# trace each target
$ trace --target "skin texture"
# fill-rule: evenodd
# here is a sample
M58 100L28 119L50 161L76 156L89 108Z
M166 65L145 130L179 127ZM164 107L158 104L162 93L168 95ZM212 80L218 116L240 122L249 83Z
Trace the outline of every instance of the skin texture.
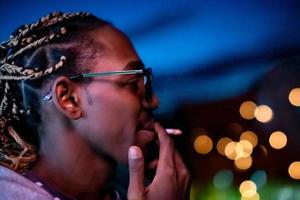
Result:
M155 122L151 112L159 106L158 98L154 95L150 102L146 102L143 79L139 77L130 75L114 75L116 76L98 77L94 78L87 84L74 82L63 76L57 78L54 82L52 88L53 102L44 102L41 109L43 123L40 129L43 133L41 137L40 159L33 168L36 173L58 190L68 196L80 199L110 199L107 189L107 184L115 170L116 162L130 165L130 183L128 195L128 199L182 199L188 184L188 172L174 146L171 139L160 125ZM140 59L126 36L111 26L107 26L89 33L86 37L92 37L104 46L103 53L90 62L88 66L91 72L113 71L127 69L137 69L141 67L130 65L130 63L141 63ZM144 159L147 155L148 145L155 140L160 146L159 160L152 163L157 163L157 172L152 184L146 189L143 184L144 177L143 173L145 164ZM128 154L129 149L132 154Z

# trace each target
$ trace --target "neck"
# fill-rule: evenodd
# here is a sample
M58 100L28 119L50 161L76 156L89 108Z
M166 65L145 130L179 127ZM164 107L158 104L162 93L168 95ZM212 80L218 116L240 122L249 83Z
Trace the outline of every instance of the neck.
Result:
M75 133L60 134L54 133L51 137L43 136L41 145L40 158L33 168L33 171L44 180L56 189L66 195L78 199L99 199L99 196L102 200L108 194L109 190L108 184L114 171L115 164L102 156L97 155L79 135ZM60 138L55 138L56 134Z

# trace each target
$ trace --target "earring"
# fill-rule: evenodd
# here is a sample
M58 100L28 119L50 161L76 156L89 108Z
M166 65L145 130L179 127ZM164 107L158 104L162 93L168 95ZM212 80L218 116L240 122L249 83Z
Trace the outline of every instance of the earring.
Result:
M21 114L30 115L31 113L31 107L30 106L26 109L22 109L19 111Z

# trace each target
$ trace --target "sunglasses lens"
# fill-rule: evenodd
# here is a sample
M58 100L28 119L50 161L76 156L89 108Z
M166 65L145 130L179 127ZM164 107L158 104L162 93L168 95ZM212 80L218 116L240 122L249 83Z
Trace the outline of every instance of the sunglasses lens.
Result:
M151 101L152 97L152 92L153 94L152 87L152 72L151 68L148 68L146 72L146 80L145 89L146 95L146 99L148 102Z

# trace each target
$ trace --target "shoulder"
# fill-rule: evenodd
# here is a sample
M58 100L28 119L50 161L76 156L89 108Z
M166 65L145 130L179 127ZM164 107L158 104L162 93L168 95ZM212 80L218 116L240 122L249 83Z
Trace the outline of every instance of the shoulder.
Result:
M1 198L7 199L26 200L33 199L48 200L53 199L49 193L48 193L37 185L32 182L16 172L0 165L0 190Z

